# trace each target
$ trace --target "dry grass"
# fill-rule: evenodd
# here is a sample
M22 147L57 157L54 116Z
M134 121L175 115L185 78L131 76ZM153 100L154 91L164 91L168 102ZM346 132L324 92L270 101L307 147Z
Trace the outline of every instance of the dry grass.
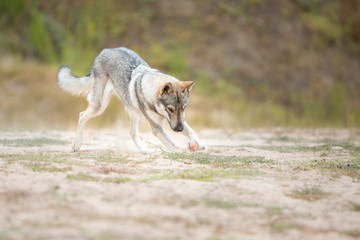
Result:
M348 166L336 161L340 156L343 162L355 164L358 159L357 138L345 146L328 149L324 143L333 145L341 143L346 131L319 131L314 139L313 132L304 130L274 131L264 129L237 133L226 131L205 130L200 136L210 148L205 153L157 151L150 155L133 152L131 139L123 137L128 131L123 128L117 136L112 132L87 130L90 136L86 138L82 151L70 154L70 139L73 134L58 131L25 133L19 132L2 132L6 141L0 141L0 180L7 184L0 186L0 202L3 207L0 217L0 237L7 239L33 239L58 237L80 239L117 239L121 238L134 239L234 239L275 237L279 239L289 239L296 235L306 239L326 239L333 237L340 239L350 239L359 237L359 193L357 189L358 179L345 171L341 166ZM321 156L325 159L319 162L308 159ZM142 136L156 142L150 133ZM39 139L30 145L28 139ZM115 143L121 135L121 143ZM174 138L178 144L184 141ZM359 171L352 166L351 171ZM338 165L343 171L338 172ZM333 177L334 172L340 176Z
M27 128L46 129L50 128L69 127L74 128L77 124L79 113L87 108L87 100L82 97L76 97L66 93L59 88L56 82L57 67L11 58L5 58L0 65L0 92L1 125L3 130L11 128L20 129ZM89 121L89 126L104 126L113 125L118 119L126 123L128 120L128 116L120 102L114 96L106 112L99 117ZM91 65L88 66L90 72Z
M294 190L293 189L292 193L288 195L292 197L309 201L315 201L319 200L323 198L328 194L321 190L319 186L310 186L304 185L306 186L298 187Z

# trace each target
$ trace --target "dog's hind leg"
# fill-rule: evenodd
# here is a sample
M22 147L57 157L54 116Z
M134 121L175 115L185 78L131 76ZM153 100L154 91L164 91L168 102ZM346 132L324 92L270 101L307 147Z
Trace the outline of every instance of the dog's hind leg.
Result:
M137 114L130 114L131 126L130 134L134 142L138 148L141 152L149 152L149 149L147 149L139 137L138 130L138 126L140 118L139 117Z
M111 97L113 93L113 87L110 81L107 80L107 78L97 78L94 83L93 88L88 98L89 105L87 109L80 113L76 135L72 147L74 152L78 151L81 147L83 135L83 131L88 120L94 117L98 116L104 112L108 105L110 101Z

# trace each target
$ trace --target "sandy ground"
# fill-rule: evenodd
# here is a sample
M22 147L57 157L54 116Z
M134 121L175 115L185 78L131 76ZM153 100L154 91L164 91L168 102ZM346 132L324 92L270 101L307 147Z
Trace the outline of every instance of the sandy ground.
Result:
M108 130L86 130L82 150L78 153L70 153L73 131L0 132L0 239L328 239L360 239L360 232L359 133L350 135L348 130L306 129L260 129L235 132L228 130L201 130L198 135L209 148L200 153L192 153L187 150L171 153L164 151L158 140L148 132L141 135L149 147L157 149L153 154L144 154L137 152L126 129L116 128ZM174 133L173 138L179 146L186 146L186 139Z

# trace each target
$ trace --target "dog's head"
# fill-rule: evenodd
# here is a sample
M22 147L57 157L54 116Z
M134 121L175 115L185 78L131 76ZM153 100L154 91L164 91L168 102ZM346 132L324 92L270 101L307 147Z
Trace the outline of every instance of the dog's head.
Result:
M181 81L177 82L169 82L161 86L158 91L157 103L161 110L161 114L166 117L167 121L168 121L170 126L174 131L179 132L183 131L184 127L185 111L190 93L191 90L195 82L193 81Z

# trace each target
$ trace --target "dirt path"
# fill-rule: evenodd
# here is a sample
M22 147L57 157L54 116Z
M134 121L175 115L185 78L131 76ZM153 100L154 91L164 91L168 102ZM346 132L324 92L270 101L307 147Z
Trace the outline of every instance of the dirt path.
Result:
M158 149L152 154L137 153L126 129L86 130L84 145L79 153L71 153L70 148L73 132L57 131L31 132L0 132L0 239L328 239L360 239L360 138L357 132L350 139L348 130L261 129L237 132L221 130L203 130L199 134L209 149L201 153L192 153L188 151L172 152L163 151L159 142L149 133L141 134L149 146ZM179 146L186 146L186 140L178 135L173 135Z

